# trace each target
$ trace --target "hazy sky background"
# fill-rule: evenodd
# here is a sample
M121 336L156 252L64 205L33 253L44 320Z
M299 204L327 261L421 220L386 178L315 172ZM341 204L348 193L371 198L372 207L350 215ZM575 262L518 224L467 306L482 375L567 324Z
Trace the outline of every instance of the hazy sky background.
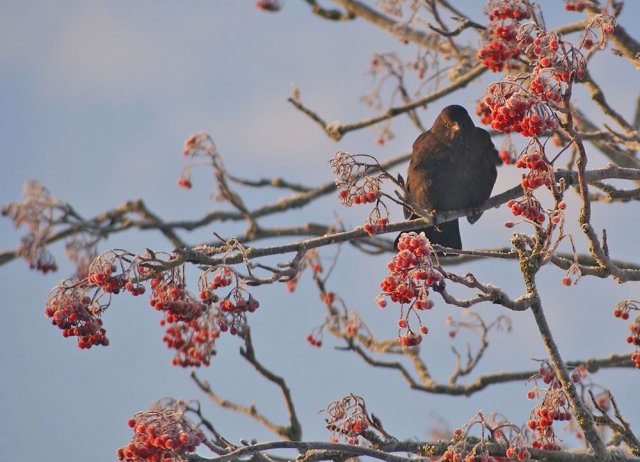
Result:
M358 98L373 85L367 72L372 52L403 50L397 40L362 21L335 24L311 15L305 1L289 0L280 14L267 14L256 9L253 1L64 0L0 1L0 135L1 139L0 204L19 200L24 180L39 179L55 197L69 202L87 218L132 199L143 198L154 212L167 219L199 217L221 205L210 202L211 172L195 171L193 191L180 190L175 184L183 165L182 143L190 133L207 132L213 136L230 172L248 178L279 177L313 186L333 180L327 163L336 150L366 153L385 159L409 149L418 132L405 119L393 123L395 139L381 147L373 143L377 134L367 128L336 143L286 102L292 81L300 87L303 101L329 120L354 121L373 114ZM171 352L164 347L158 314L148 307L148 297L117 296L104 318L111 346L82 351L50 324L43 314L47 292L73 269L63 259L63 243L52 246L61 268L57 274L44 276L30 271L22 260L0 267L0 286L3 296L0 335L0 460L115 461L115 450L130 440L127 418L163 396L201 399L211 420L232 442L244 437L275 438L248 419L209 405L191 382L187 371L170 366ZM279 285L254 290L262 306L250 319L259 358L275 372L288 378L307 440L325 440L329 437L317 412L333 400L350 393L361 394L391 433L400 438L427 438L432 416L441 415L453 426L461 425L478 410L502 412L516 423L524 423L531 408L524 384L500 386L464 399L412 393L398 374L372 369L327 340L320 351L305 344L306 333L324 321L324 309L307 275L293 295ZM613 306L623 298L638 298L638 285L584 278L576 288L561 287L562 271L546 268L540 275L549 322L567 360L631 352L624 342L627 326L610 315ZM348 306L359 309L374 332L382 337L396 336L397 308L376 309L374 301L390 255L370 258L345 248L329 287L342 295ZM238 355L239 340L224 335L210 368L199 371L219 394L242 403L256 403L260 411L282 424L286 418L277 389L259 378ZM514 333L497 335L480 372L532 369L545 354L529 312L513 314ZM640 85L638 74L628 62L602 52L593 62L593 75L606 90L611 105L630 119ZM638 262L637 204L594 205L594 225L607 228L612 256ZM431 332L422 344L433 375L444 382L454 363L449 347L464 348L465 337L449 340L444 318L461 314L436 298L436 308L424 318ZM333 195L306 209L267 219L264 224L327 222L340 215L347 227L362 225L364 210L343 209ZM512 233L501 225L510 216L504 208L487 212L474 227L462 223L463 241L468 248L504 246ZM640 421L637 399L638 374L634 371L612 371L596 374L594 380L612 388L636 431ZM474 272L481 280L501 285L514 297L523 291L516 264L479 262L454 270ZM473 109L485 86L498 76L487 74L478 83L420 112L427 127L443 106L456 102ZM116 235L105 246L141 252L146 248L171 251L171 245L153 232ZM213 230L227 236L244 231L243 225L217 225L182 236L193 244L211 239ZM0 222L0 249L13 248L23 233L4 218ZM501 167L495 193L516 185L520 175L513 167ZM631 33L640 20L640 2L629 1L621 22ZM277 191L247 191L246 202L252 208L276 199ZM455 2L473 9L472 18L483 23L479 1ZM547 18L550 25L577 19L579 15L555 14ZM503 310L483 305L476 309L491 320ZM603 166L607 160L590 152L590 167ZM322 250L328 266L335 249ZM576 103L589 101L585 92L577 92ZM579 233L574 231L582 250L586 247ZM575 215L575 193L568 210ZM392 221L402 217L396 208Z

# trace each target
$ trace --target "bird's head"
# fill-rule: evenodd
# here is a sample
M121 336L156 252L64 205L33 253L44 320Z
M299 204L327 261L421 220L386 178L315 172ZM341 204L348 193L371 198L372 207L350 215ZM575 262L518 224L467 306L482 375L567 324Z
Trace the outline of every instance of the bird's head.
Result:
M464 107L457 105L450 105L443 109L436 120L433 128L437 131L441 133L450 140L454 140L460 133L464 133L465 131L474 127L474 125L469 115Z

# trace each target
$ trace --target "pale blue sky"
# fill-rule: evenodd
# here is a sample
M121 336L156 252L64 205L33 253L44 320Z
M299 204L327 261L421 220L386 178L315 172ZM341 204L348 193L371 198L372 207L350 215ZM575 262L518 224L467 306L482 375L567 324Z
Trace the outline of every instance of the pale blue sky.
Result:
M370 153L383 159L409 149L417 133L404 119L393 124L396 139L382 147L374 144L375 134L366 128L335 143L286 102L292 81L298 83L304 101L328 120L354 121L372 114L359 100L372 82L365 74L372 52L401 49L396 40L361 21L335 24L312 17L305 2L288 0L281 14L268 14L255 9L253 1L62 0L0 1L0 136L3 141L0 204L20 199L24 180L39 179L57 197L72 204L88 217L135 198L144 198L152 210L166 218L195 218L218 206L207 199L211 186L209 172L195 172L193 191L177 189L176 182L183 164L181 145L189 133L211 132L230 172L250 178L278 176L311 185L332 181L327 162L336 150ZM63 245L53 247L62 270L47 277L31 272L21 260L0 267L0 285L4 298L0 328L0 459L10 460L110 461L132 435L125 421L160 397L202 398L184 370L170 367L171 353L164 347L157 314L148 307L147 298L117 297L104 319L112 345L83 352L51 326L43 313L47 292L71 270L62 258ZM303 342L307 332L324 321L323 307L307 277L292 296L280 286L255 289L262 308L251 317L256 345L264 363L289 380L308 439L328 439L321 417L314 414L332 400L352 392L363 395L391 433L400 438L426 438L430 413L440 414L457 426L479 410L502 412L517 422L524 422L530 409L523 383L500 387L466 398L450 398L410 392L401 378L389 371L374 371L349 354L333 350L331 340L319 351ZM613 282L585 278L578 287L562 288L560 271L549 269L541 274L550 323L568 359L630 351L624 342L626 326L609 315L617 300L638 296L636 283L619 286ZM369 258L345 249L331 285L382 336L395 336L396 309L378 310L373 302L389 256ZM261 380L240 360L237 339L224 337L210 368L199 372L221 395L244 403L253 402L280 423L286 418L276 389ZM498 336L481 371L533 369L531 358L545 357L530 313L513 315L515 334ZM606 207L596 204L594 224L607 227L613 256L638 261L640 253L630 239L637 239L638 205L628 204ZM594 59L594 75L608 91L612 105L629 117L638 94L638 75L628 63L608 55ZM435 310L426 317L431 330L423 349L434 374L444 381L453 364L444 317L460 314L437 300ZM462 223L463 240L468 247L504 245L512 233L501 226L509 214L502 209L487 212L473 228ZM329 221L339 214L349 227L362 224L363 210L343 209L332 196L308 209L269 219L266 223ZM639 376L633 371L599 373L594 379L613 388L634 427L640 425L636 393ZM215 408L202 400L209 416L227 437L269 439L273 436L244 418ZM523 289L515 264L496 265L480 262L464 268L486 281L502 285L515 297ZM443 105L455 102L470 107L495 76L486 74L480 82L420 113L427 126ZM141 251L148 248L170 250L170 245L154 233L117 235L107 245ZM244 229L224 224L182 236L193 244L209 238L214 230L229 236ZM21 234L6 219L0 220L0 248L15 247ZM502 168L494 193L514 186L521 174L513 168ZM640 3L630 1L622 23L631 31L640 19ZM274 192L248 192L247 203L255 207L277 197ZM502 310L484 305L478 310L492 319ZM593 153L591 166L604 165L604 159ZM577 93L578 103L588 100L586 94ZM334 249L322 251L328 262ZM478 1L459 2L478 8ZM400 210L394 210L393 221L401 218ZM567 16L547 18L553 24ZM463 348L463 338L452 343Z

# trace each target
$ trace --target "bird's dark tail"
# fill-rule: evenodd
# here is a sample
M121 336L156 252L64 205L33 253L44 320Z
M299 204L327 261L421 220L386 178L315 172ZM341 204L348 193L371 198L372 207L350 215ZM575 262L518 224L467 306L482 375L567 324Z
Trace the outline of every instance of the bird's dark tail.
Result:
M462 249L458 219L437 225L437 227L429 227L415 230L416 233L424 232L426 237L431 243L455 249ZM397 246L400 236L399 234L394 243L394 248L398 249Z

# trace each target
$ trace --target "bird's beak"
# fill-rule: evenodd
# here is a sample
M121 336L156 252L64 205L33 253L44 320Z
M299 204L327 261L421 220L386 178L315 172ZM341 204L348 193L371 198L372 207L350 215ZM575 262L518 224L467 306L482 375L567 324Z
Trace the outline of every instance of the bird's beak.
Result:
M451 126L451 129L454 134L460 130L460 126L458 122L454 122Z

